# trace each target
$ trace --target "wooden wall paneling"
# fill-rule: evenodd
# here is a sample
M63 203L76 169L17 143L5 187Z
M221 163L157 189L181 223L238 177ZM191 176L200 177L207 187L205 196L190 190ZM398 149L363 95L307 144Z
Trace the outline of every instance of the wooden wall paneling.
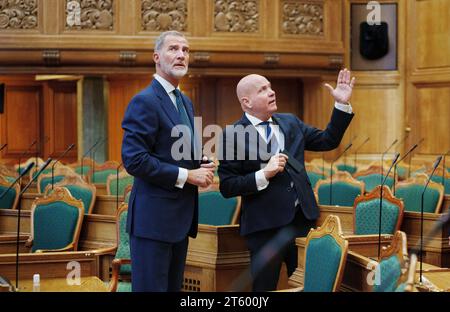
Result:
M32 81L22 81L16 80L6 81L2 78L2 82L6 82L5 93L5 100L4 113L0 116L1 134L1 141L9 145L2 151L2 158L12 159L18 157L27 150L31 143L35 140L39 142L42 134L42 130L40 124L42 108L42 89L40 84ZM41 152L39 148L39 144L36 144L24 158L34 156L38 153L39 157Z
M72 150L68 152L62 161L69 163L77 161L78 148L77 144L78 140L77 123L77 87L76 82L49 82L44 85L45 102L44 107L43 126L45 130L44 141L44 157L57 157L63 153L70 144L75 143L76 145Z
M242 117L243 112L240 104L237 98L236 93L236 88L237 84L242 77L231 77L227 78L218 78L216 88L217 88L216 99L216 121L219 126L224 127L227 125L231 125Z
M141 90L147 87L152 79L152 74L147 75L121 76L116 77L112 76L107 78L108 82L109 95L108 110L108 137L109 159L121 162L121 148L123 135L123 131L121 125L124 115L126 109L130 100L136 94Z

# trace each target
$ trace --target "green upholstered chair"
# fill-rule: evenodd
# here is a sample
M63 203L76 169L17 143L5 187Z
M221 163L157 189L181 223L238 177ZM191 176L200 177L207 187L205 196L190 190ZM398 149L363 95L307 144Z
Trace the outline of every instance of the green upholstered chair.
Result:
M112 275L110 285L110 291L115 292L131 292L131 259L130 252L129 235L126 231L128 204L122 203L117 213L116 218L117 246L116 254L112 262Z
M328 173L325 172L321 170L315 165L307 163L306 162L305 167L306 171L309 179L311 183L312 188L314 189L316 185L317 182L322 179L326 179L328 177Z
M407 277L406 281L401 283L396 287L395 292L413 292L418 290L415 288L416 272L416 268L418 260L417 259L417 255L415 254L411 254L409 258Z
M333 205L346 206L353 207L353 204L356 197L364 193L364 183L355 179L347 172L336 172L333 176L333 183L331 187L331 179L329 178L322 180L318 181L315 188L315 192L318 196L318 203L321 205ZM330 203L330 196L332 190L332 194L331 201Z
M338 290L343 276L348 249L348 241L344 238L339 218L334 215L329 215L321 226L316 229L311 229L306 239L304 267L304 275L303 292L333 292Z
M353 176L356 179L365 183L365 192L371 192L376 186L381 185L386 173L387 173L387 169L383 171L384 176L381 173L381 166L372 165L365 170L356 172ZM390 188L393 186L394 182L393 172L391 171L387 179L386 180L385 185Z
M61 181L55 184L54 187L64 187L68 189L73 197L82 201L85 214L91 214L93 210L95 204L96 196L96 189L95 185L90 184L86 182L78 175L70 175L64 177ZM47 196L52 192L51 185L47 185L45 191L45 196Z
M224 198L219 191L208 191L199 193L199 223L201 224L216 225L214 226L224 225L237 224L237 220L239 216L240 204L240 197Z
M353 174L357 171L357 167L353 165L345 163L339 163L341 164L336 164L336 168L340 171L349 172L347 173Z
M5 176L0 176L0 195L2 195L7 189L7 193L0 199L0 209L16 209L19 201L20 187L19 183L15 183L13 187L8 190L12 182L15 180L11 181Z
M14 165L15 171L18 175L19 174L24 171L24 170L28 165L29 163L33 162L35 163L35 167L40 167L45 162L39 157L29 157L25 162L21 162L19 166L19 164ZM20 166L20 171L19 173L19 168ZM37 165L36 163L37 160ZM31 173L32 169L30 172Z
M117 169L120 165L118 162L114 161L106 161L105 163L96 165L92 168L88 175L90 179L90 182L96 184L106 184L107 179L109 175L116 174L117 170Z
M359 235L378 234L379 230L380 198L381 186L377 186L373 191L368 194L362 195L356 198L353 206L354 210L353 217L354 234ZM403 219L404 205L400 199L394 197L391 191L387 186L383 186L383 193L381 227L381 234L393 234L400 229L401 223Z
M31 208L31 235L26 245L31 248L31 252L68 251L72 250L76 252L84 213L83 205L81 201L76 199L71 196L70 191L63 187L59 187L54 189L52 193L47 197L39 198L35 200Z
M405 211L421 212L421 195L428 179L427 175L422 173L402 182L397 183L395 191L395 196L403 200ZM444 196L444 188L441 184L431 181L430 181L424 195L424 212L431 213L439 213L441 209Z
M108 176L106 181L106 185L107 195L115 195L120 194L120 195L124 194L125 190L128 185L132 185L134 182L134 177L130 175L125 171L121 171L117 177L117 172Z
M77 174L69 167L65 166L60 166L56 168L54 168L53 175L53 186L57 183L62 181L66 176L72 176ZM41 173L39 177L37 177L37 189L38 193L42 194L44 193L47 186L48 185L52 186L52 176L51 169L48 169L51 171L48 173Z
M445 195L450 195L450 173L449 173L445 171L445 175L443 169L440 165L435 171L431 179L431 180L444 186L444 191ZM432 169L429 169L425 171L426 174L430 176ZM444 180L443 177L443 173L444 175Z
M386 292L405 291L408 274L409 261L407 251L407 247L406 234L401 231L396 231L393 237L392 242L389 246L382 249L380 255L380 259L375 269L375 282L372 288L373 292Z

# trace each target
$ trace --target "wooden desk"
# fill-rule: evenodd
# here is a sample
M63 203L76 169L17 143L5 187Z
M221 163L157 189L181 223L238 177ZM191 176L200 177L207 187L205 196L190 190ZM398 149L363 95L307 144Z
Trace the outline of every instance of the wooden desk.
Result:
M242 280L246 282L250 281L249 269L250 259L249 253L244 238L239 235L239 225L216 226L204 225L200 224L196 240L190 238L184 277L183 291L231 291L238 285L233 285L236 279ZM244 289L248 292L251 288L251 283Z
M113 195L98 195L97 194L96 199L92 213L94 214L103 215L107 215L116 216L117 210L117 209L124 200L124 197L122 196L117 197ZM117 202L118 199L118 204Z
M69 285L66 278L53 278L41 279L40 284L40 292L108 292L108 286L96 276L91 276L87 277L80 277L80 285ZM19 280L19 292L33 292L33 282L30 278L25 280ZM12 281L12 284L15 285L15 281Z

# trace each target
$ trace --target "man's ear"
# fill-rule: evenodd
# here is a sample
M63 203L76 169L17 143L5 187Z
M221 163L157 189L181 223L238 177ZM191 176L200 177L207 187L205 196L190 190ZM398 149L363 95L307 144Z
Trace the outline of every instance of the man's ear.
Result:
M159 63L159 57L160 57L158 53L156 52L154 52L153 55L153 59L156 65L157 64Z
M242 105L247 108L251 108L252 106L250 101L248 97L242 97L241 100Z

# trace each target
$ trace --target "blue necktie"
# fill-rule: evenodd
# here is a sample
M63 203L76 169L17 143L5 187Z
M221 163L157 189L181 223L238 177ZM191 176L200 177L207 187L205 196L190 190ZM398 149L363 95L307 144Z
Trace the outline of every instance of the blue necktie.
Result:
M268 143L270 136L272 130L270 126L270 122L268 121L264 121L258 124L264 126L265 126L266 130L266 140Z
M191 151L193 154L194 150L194 135L192 125L190 121L189 117L186 111L181 94L181 93L178 89L174 89L174 94L176 98L176 104L180 119L182 124L187 126L188 127L190 131Z
M266 129L266 133L267 151L268 153L272 154L272 151L275 152L278 150L278 142L274 134L271 138L272 130L272 129L270 125L272 123L269 121L264 121L258 124L265 127Z

